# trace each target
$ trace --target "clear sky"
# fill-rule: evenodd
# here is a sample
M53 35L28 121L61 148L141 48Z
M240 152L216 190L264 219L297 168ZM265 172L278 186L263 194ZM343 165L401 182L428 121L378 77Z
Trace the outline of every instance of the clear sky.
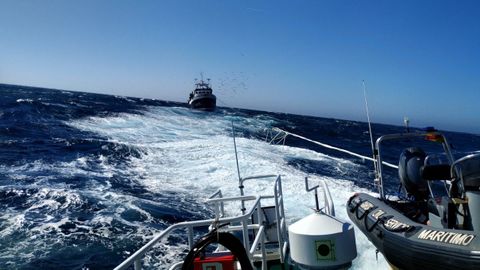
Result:
M433 126L442 129L480 133L480 1L408 1L402 0L329 1L311 0L285 1L237 0L107 1L32 1L0 0L0 83L6 83L151 98L185 102L200 72L211 78L218 105L366 121L362 85L365 79L372 122L402 125L404 115L409 117L413 126Z

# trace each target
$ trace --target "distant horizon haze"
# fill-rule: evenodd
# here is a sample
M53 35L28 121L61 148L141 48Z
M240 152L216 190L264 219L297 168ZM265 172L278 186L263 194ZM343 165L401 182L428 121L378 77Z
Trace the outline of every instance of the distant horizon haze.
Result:
M169 102L179 103L183 104L188 107L188 102L186 101L167 100L159 98L153 98L130 95L122 95L112 94L107 91L88 91L67 89L63 89L47 87L29 85L9 84L0 82L0 85L11 85L19 87L35 88L46 89L51 89L61 91L79 92L80 93L92 94L111 95L120 97L129 98L149 99L162 101ZM351 121L363 123L368 123L366 111L363 115L365 119L357 119L359 120L342 118L338 117L321 115L305 114L291 112L277 111L271 111L263 109L252 108L238 107L233 107L223 104L219 104L217 101L217 107L226 107L232 109L238 109L255 111L272 113L285 114L295 115L309 117L314 117L338 120L345 121ZM464 133L480 136L480 133L470 132L467 131L451 130L443 128L439 128L433 125L416 125L414 120L407 117L409 120L409 127L413 129L423 129L432 127L438 130L451 132ZM384 122L377 121L373 118L376 118L370 114L371 122L373 124L387 125L401 127L405 127L405 122L404 124L405 117L399 119L398 123ZM375 136L375 130L372 130L372 131Z

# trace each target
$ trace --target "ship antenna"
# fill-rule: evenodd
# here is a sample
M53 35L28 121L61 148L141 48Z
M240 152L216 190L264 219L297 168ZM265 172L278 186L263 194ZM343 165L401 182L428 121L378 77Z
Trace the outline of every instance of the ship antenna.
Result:
M379 181L377 176L378 174L378 166L376 156L376 152L374 144L372 130L370 118L366 91L366 85L364 80L362 80L363 89L365 104L366 111L368 124L370 138L372 153L374 166L375 178L375 183L378 184L377 182ZM383 192L380 192L380 194L383 194Z
M235 155L237 170L239 182L240 195L243 196L244 196L244 190L243 179L241 178L239 166L237 150L236 144L235 133L234 124L232 119L232 133L234 145ZM245 202L243 199L241 203L241 208L242 214L245 214L246 209L245 206Z
M236 145L235 132L233 120L232 121L232 133L234 145L235 155L237 171L238 175L239 181L241 181L241 177L240 172L238 158L237 149Z
M365 81L363 80L362 79L364 97L365 103L366 112L367 116L368 125L370 138L372 151L373 157L375 160L375 153L374 149L375 149L373 140L373 136L372 132L371 123L369 115L368 100L367 101L366 88Z

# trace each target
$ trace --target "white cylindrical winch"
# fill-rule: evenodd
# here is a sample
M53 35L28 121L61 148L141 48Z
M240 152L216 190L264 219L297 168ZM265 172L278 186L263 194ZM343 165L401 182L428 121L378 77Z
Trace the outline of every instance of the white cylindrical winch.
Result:
M353 225L342 221L330 215L319 212L310 215L292 224L288 229L289 233L290 251L291 259L304 269L340 269L349 267L352 261L357 255L354 231Z

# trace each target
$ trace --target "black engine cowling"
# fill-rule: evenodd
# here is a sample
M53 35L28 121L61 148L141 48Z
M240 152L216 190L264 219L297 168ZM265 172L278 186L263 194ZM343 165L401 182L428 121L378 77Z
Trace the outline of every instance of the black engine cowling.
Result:
M425 152L420 148L416 147L412 147L404 150L400 156L399 163L399 176L400 180L408 195L414 196L416 200L423 200L427 198L429 193L428 188L427 182L423 179L421 170L424 164L426 156Z

